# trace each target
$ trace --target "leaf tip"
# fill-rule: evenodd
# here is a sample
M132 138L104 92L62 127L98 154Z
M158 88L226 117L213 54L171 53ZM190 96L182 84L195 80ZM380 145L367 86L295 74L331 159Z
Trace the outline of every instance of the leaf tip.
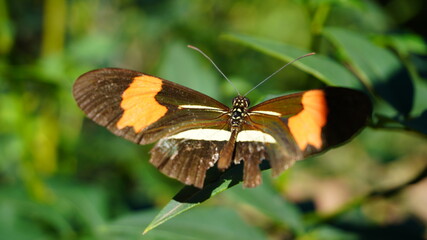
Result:
M147 233L151 230L152 230L152 228L150 224L149 226L147 226L141 234L141 235L145 235Z

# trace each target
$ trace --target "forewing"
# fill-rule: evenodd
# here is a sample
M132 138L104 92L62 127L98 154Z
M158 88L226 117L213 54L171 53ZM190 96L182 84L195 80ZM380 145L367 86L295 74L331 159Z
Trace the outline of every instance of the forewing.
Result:
M257 118L261 119L268 117L275 117L281 120L283 124L287 126L286 132L290 133L285 137L291 137L305 157L314 153L315 154L342 143L346 141L356 134L361 128L365 126L372 113L372 106L370 100L364 93L351 89L335 87L330 87L323 89L311 90L272 99L252 107L249 111L251 120ZM289 142L282 146L284 149L289 147ZM265 128L270 130L270 127Z
M142 144L152 143L162 138L185 130L202 127L211 128L221 127L226 123L228 118L225 114L228 109L225 105L199 92L166 80L134 71L114 68L105 68L88 72L77 79L73 87L73 95L78 105L90 119L101 125L106 127L115 134L137 143Z

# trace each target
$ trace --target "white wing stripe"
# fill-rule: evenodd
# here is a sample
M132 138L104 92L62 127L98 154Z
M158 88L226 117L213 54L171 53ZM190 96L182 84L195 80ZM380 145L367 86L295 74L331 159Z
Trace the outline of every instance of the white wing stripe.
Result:
M282 115L282 114L277 112L271 111L266 111L261 110L257 111L253 111L249 113L251 114L252 113L254 113L269 115L281 117Z
M231 133L230 131L219 129L194 129L185 131L179 133L168 137L170 139L185 139L194 140L215 141L228 141L230 137ZM237 137L237 142L259 142L276 143L275 139L270 135L260 131L254 130L243 130L245 131L240 131Z
M224 109L208 106L198 105L197 105L179 105L178 108L181 109L193 109L210 110L214 110L222 112L224 112Z

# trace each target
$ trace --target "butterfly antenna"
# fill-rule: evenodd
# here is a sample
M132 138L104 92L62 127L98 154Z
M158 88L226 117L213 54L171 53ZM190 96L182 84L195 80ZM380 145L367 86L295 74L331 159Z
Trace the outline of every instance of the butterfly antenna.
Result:
M188 47L199 52L200 53L212 63L213 65L218 71L232 86L238 94L239 96L240 94L240 93L235 86L226 76L213 61L210 57L206 55L203 51L196 47L191 45L187 45L187 47Z
M275 75L283 69L289 65L303 58L314 55L315 53L316 52L312 52L299 57L295 59L290 62L287 63L273 73L269 76L263 80L250 90L243 95L244 96L248 95L249 93L258 87L269 79L273 76Z

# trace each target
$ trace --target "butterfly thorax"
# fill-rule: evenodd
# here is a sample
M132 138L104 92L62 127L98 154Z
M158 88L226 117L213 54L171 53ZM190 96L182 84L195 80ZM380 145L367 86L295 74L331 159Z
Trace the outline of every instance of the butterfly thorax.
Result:
M240 127L245 117L249 114L247 113L250 102L248 98L242 96L238 96L233 99L233 105L232 109L230 113L230 121L231 127Z

